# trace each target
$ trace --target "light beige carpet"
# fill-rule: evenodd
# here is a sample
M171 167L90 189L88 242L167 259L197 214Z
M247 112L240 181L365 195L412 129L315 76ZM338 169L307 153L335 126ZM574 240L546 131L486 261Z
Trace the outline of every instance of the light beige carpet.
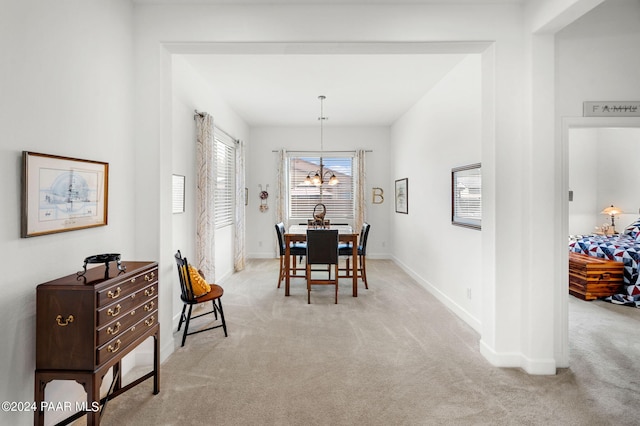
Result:
M149 380L110 402L101 424L106 425L557 425L636 425L640 423L640 310L598 302L584 302L570 297L571 367L553 376L530 376L520 370L491 367L478 351L479 335L448 310L390 261L368 260L369 290L360 285L358 299L351 296L350 281L341 279L339 305L333 305L333 287L314 287L311 305L307 305L304 280L293 280L291 297L284 298L284 288L276 289L278 260L255 260L224 284L223 305L230 335L226 339L220 329L188 337L185 348L179 348L180 334L175 334L177 350L161 367L161 393L153 397Z

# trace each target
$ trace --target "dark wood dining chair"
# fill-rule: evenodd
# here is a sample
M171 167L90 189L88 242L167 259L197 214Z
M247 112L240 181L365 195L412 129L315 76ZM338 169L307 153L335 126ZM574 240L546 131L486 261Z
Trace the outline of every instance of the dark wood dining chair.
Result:
M181 314L177 331L180 331L183 321L185 324L181 346L184 346L187 336L214 329L222 327L224 331L225 337L227 337L227 329L221 301L221 298L224 292L222 287L215 284L208 283L210 291L205 294L197 297L194 292L194 286L189 269L189 265L186 257L182 257L179 249L175 255L181 290L181 299L183 303L183 308ZM221 323L207 328L202 328L195 331L189 332L190 320L213 313L215 322L218 320L218 313L220 316ZM214 309L192 317L192 311L193 305L209 302L210 300ZM188 313L186 311L188 305Z
M278 241L280 257L280 263L278 285L277 287L280 288L281 282L285 278L287 261L292 267L290 270L290 277L296 277L301 278L305 275L297 275L298 270L296 260L297 257L306 256L306 243L298 242L290 244L290 259L285 259L286 255L285 235L285 227L283 221L275 225Z
M368 235L371 225L365 222L362 226L359 238L359 242L357 250L358 260L358 266L357 277L362 279L365 285L365 288L368 289L368 285L366 273L366 256ZM348 256L346 262L346 269L347 274L341 277L351 277L350 258L352 255L352 248L350 243L343 243L339 245L339 256Z
M338 303L338 230L318 229L320 230L309 229L307 232L307 248L306 269L307 283L308 303L310 303L311 286L316 284L323 285L335 285L335 303ZM312 271L317 271L328 272L328 277L324 279L312 277ZM312 265L325 265L326 268L319 270L313 269ZM334 269L333 278L331 278L331 265Z

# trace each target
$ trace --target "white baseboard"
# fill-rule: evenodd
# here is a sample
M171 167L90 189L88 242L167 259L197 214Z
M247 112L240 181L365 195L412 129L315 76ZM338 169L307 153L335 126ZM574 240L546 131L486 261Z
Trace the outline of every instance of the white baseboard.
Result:
M480 320L469 313L468 311L458 304L447 295L435 287L405 264L400 261L396 258L392 257L393 262L397 265L434 296L449 309L452 311L466 323L479 333L481 332L481 324Z
M527 357L520 353L513 352L505 353L500 353L496 352L491 348L482 340L480 342L480 352L487 360L493 366L505 368L521 368L527 373L533 375L553 375L557 374L557 366L555 360L551 359L532 359Z

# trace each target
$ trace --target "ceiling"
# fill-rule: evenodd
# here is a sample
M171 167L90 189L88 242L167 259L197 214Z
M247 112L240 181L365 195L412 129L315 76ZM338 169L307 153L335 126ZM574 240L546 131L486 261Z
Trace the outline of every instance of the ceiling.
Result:
M225 53L207 54L181 54L206 79L225 102L250 126L302 126L317 125L317 119L320 115L320 95L326 96L324 103L324 116L328 117L325 126L389 126L405 113L457 64L466 56L462 53L386 54L331 54L324 53L304 54L229 54ZM133 0L134 3L144 4L277 5L345 4L382 5L451 3L474 4L506 3L519 4L526 0Z
M406 112L457 64L465 57L461 54L383 54L335 55L237 55L217 54L213 55L183 55L187 62L200 73L227 104L250 126L299 126L316 125L320 112L319 95L327 96L324 102L324 116L328 118L325 126L390 125Z

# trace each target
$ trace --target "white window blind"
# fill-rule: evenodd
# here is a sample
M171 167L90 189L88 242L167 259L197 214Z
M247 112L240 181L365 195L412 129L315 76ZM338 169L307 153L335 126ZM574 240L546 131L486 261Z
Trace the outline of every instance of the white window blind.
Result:
M289 170L288 195L288 213L290 219L304 221L313 217L314 206L319 203L323 203L326 207L327 213L326 218L334 221L338 219L345 220L354 219L354 155L323 153L322 157L317 153L309 153L307 154L290 154L288 166ZM305 184L305 179L310 172L312 177L321 167L321 160L325 183L320 186ZM335 185L328 185L328 180L333 172L340 182Z
M215 129L214 132L214 137L216 153L216 185L214 193L215 201L215 227L219 228L232 225L234 221L234 215L235 175L235 141L227 135Z
M458 225L481 229L482 203L481 191L482 187L481 168L479 163L474 165L458 168L452 170L452 222Z

